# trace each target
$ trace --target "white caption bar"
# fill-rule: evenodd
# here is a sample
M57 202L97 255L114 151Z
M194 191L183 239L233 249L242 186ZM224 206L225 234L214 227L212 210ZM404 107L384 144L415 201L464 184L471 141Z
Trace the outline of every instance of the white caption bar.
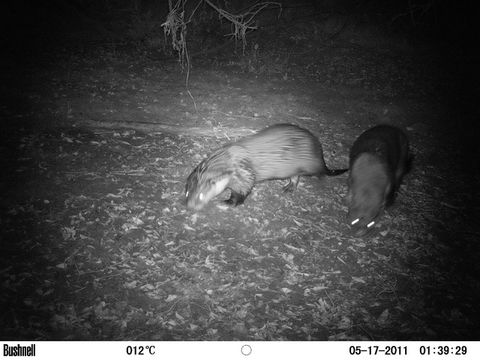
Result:
M422 342L418 341L402 342L279 342L179 342L139 341L98 342L86 341L73 342L39 341L32 342L18 341L3 341L2 346L2 359L26 358L45 360L80 360L113 359L117 360L128 359L154 359L237 360L260 360L267 359L284 360L357 359L403 359L407 360L428 359L449 359L476 360L480 359L480 342L476 341L434 342Z

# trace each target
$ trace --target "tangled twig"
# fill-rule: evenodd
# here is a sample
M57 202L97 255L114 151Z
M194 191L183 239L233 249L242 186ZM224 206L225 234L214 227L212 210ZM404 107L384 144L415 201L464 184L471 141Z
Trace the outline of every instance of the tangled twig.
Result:
M190 67L190 60L187 47L187 24L191 22L194 15L202 2L204 2L212 8L218 13L220 18L223 18L231 22L233 29L232 33L228 34L238 40L242 40L242 48L245 52L246 40L246 36L247 32L258 29L254 21L259 12L270 6L278 7L281 13L282 8L280 3L276 2L262 2L254 5L241 14L235 15L224 10L215 5L211 0L200 0L188 17L185 13L185 6L188 0L176 0L176 4L172 4L174 0L169 0L169 13L165 22L161 25L164 29L165 38L170 36L172 40L172 48L177 51L182 71L186 70L186 85L188 90L188 82Z
M215 6L210 0L205 0L206 3L211 6L214 10L218 12L220 17L222 17L231 22L233 28L233 32L227 35L233 36L237 40L242 40L242 51L244 52L246 44L246 33L250 30L256 30L257 26L254 24L254 20L258 13L264 9L270 6L275 6L279 8L281 13L282 8L280 3L276 2L266 2L258 3L249 8L246 12L241 14L235 15L228 12Z
M183 71L185 69L189 70L190 66L186 40L187 28L187 24L184 20L185 12L185 5L187 0L178 0L174 6L171 0L169 0L169 13L165 22L161 25L164 29L164 34L165 38L171 35L173 49L178 53L180 64Z

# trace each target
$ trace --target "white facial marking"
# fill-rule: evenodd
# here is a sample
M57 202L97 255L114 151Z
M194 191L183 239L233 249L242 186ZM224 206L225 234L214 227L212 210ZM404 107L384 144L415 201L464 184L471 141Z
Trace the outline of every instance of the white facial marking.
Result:
M352 226L359 222L361 220L358 218L354 220L354 222L353 220L351 224Z
M204 195L205 194L201 193L199 195L199 199L201 202L204 198Z
M375 224L375 221L371 221L368 225L367 223L367 228L369 228Z
M188 198L189 193L190 192L186 191L185 196L186 197Z
M216 182L214 186L216 195L217 195L224 191L229 181L229 178L227 177Z

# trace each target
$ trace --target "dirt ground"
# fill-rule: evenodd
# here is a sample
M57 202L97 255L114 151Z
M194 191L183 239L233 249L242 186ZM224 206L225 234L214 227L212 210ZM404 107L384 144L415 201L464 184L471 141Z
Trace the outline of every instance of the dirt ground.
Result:
M195 60L190 75L189 94L177 63L146 56L132 49L100 47L87 51L59 53L39 61L2 67L1 141L0 276L1 292L0 339L73 340L413 340L479 340L480 332L478 325L480 302L478 156L475 134L467 130L471 115L461 90L464 83L463 64L428 49L336 40L313 43L298 37L262 57L262 50L215 61ZM371 233L363 237L353 237L345 220L346 210L347 175L322 179L304 177L293 194L282 193L283 180L258 183L244 204L233 209L221 202L228 194L224 194L198 213L186 209L184 199L185 180L195 166L215 148L274 123L295 123L312 131L321 140L329 168L347 167L349 147L362 131L381 122L406 128L414 158L412 170L405 178L395 202Z

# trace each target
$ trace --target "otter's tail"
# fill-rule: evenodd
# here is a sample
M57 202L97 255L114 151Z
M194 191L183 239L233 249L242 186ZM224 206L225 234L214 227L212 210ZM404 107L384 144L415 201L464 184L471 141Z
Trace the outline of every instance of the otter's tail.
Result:
M350 169L330 169L326 168L325 171L325 175L330 176L336 176L344 173L348 171Z

